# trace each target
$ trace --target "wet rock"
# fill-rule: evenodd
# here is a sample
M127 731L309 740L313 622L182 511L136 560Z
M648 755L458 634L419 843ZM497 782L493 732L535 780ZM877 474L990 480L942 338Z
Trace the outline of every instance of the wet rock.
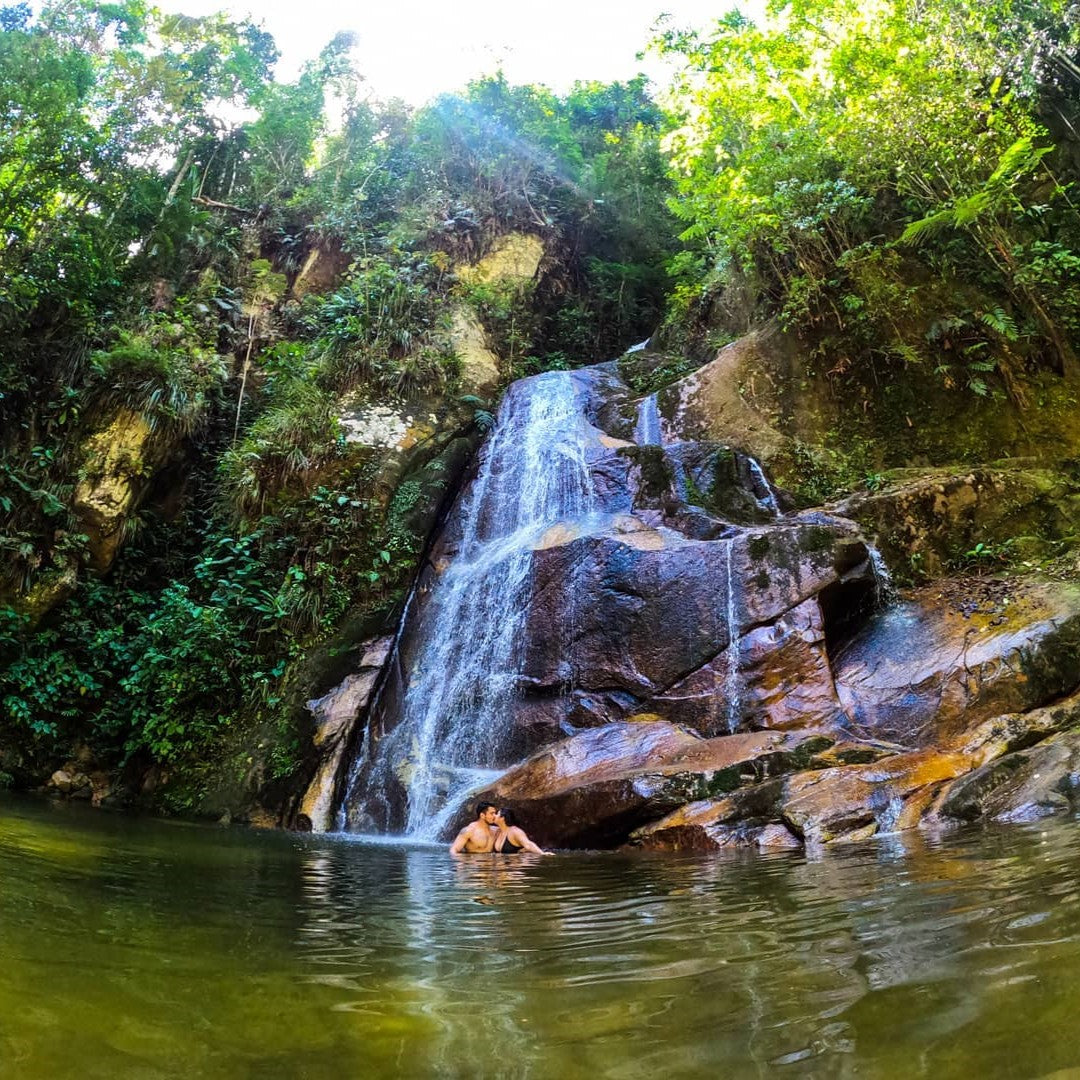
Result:
M802 774L792 777L785 787L781 810L784 822L808 844L830 842L869 829L868 834L901 831L916 825L926 804L919 796L935 790L941 783L974 769L978 762L972 756L959 753L944 753L931 749L907 754L899 754L873 763Z
M368 641L360 649L361 658L356 672L350 675L323 697L306 703L317 722L312 742L319 752L320 760L315 776L304 793L298 813L307 819L311 831L324 832L332 829L335 785L356 722L369 702L383 666L390 652L393 638L385 637Z
M71 798L80 798L91 799L93 792L93 785L90 778L71 764L64 768L57 770L51 775L48 786L61 795Z
M764 778L806 767L814 755L832 744L829 737L816 732L755 732L704 740L674 725L651 718L635 722L624 722L585 732L544 750L504 774L494 785L474 797L512 806L531 836L543 845L563 847L612 846L625 840L631 830L688 802L753 784L760 786Z
M935 816L943 820L1028 820L1073 807L1080 778L1080 693L1046 708L994 718L972 731L968 747L986 764L948 786L936 805Z
M1074 808L1080 800L1080 732L1070 731L1053 737L1029 749L1008 754L989 763L952 785L940 803L937 815L940 819L968 822L979 820L1027 821Z
M811 846L902 830L916 826L942 784L976 768L978 761L973 755L925 750L892 756L873 763L805 772L738 791L724 798L700 801L680 808L668 816L635 832L630 839L635 846L651 849L689 848L705 850L752 842L766 826L782 826Z
M556 688L573 678L575 686L590 690L621 690L640 696L660 696L715 659L728 647L730 616L737 635L774 622L815 595L849 577L872 581L866 550L853 526L837 519L815 515L761 530L747 530L731 540L693 541L627 514L550 529L540 540L533 564L533 588L526 633L524 676L532 686ZM748 643L749 656L758 657L764 643L760 636ZM798 636L793 623L789 637Z
M1080 590L1036 581L1011 582L1006 603L986 605L965 602L961 594L945 594L933 587L916 592L908 601L880 614L839 651L832 664L839 698L858 733L913 748L938 743L956 745L973 725L998 714L1027 711L1074 689L1080 681Z
M959 747L962 751L976 755L983 761L989 761L1015 751L1028 748L1057 733L1080 726L1080 694L1075 694L1053 705L1023 713L1008 714L994 717L976 726L967 733Z
M735 645L737 656L733 659L729 649L652 700L651 706L674 722L689 726L709 736L742 727L767 728L825 728L842 725L846 719L838 698L826 652L823 621L817 599L811 598L791 609L770 624L750 630ZM734 696L727 690L733 661L736 665Z
M956 472L951 470L903 470L891 475L897 478L879 491L857 493L831 505L832 512L858 521L876 541L888 561L905 565L915 563L924 574L936 576L965 561L965 555L978 547L992 554L994 548L1015 544L1018 538L1028 538L1028 549L1034 555L1050 541L1075 536L1080 518L1080 484L1059 472L1021 462Z

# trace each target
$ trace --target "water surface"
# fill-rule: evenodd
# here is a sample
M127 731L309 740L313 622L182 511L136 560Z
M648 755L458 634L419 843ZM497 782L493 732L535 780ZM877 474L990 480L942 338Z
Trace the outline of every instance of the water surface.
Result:
M438 850L219 829L133 819L68 806L0 801L0 1076L7 1077L553 1077L1035 1077L1080 1067L1080 825L1072 821L915 839L883 838L809 860L802 855L709 857L594 855L451 859Z

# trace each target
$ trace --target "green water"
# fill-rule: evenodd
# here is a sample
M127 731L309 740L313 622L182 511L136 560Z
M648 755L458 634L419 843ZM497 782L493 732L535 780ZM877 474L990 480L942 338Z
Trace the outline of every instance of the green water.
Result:
M884 839L811 859L800 856L698 858L575 854L541 859L449 858L441 852L153 822L46 804L0 801L0 1078L18 1078L515 1077L1031 1077L1080 1068L1080 823L1063 821L926 840Z

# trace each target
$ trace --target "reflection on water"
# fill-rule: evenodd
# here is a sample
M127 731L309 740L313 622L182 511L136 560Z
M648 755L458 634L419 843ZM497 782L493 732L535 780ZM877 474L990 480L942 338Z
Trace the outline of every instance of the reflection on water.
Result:
M451 859L441 852L140 821L35 804L0 803L0 1077L308 1077L435 1076L636 1078L710 1076L912 1077L1037 1076L1080 1067L1075 1017L1080 1004L1080 835L1075 822L954 835L941 842L895 835L809 860L801 856L699 858L609 855Z

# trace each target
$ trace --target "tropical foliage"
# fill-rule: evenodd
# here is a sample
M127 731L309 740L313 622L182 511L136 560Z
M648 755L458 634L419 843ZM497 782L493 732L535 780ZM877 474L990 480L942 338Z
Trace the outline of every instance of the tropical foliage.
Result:
M407 583L423 542L412 522L425 485L408 479L395 490L382 451L349 444L339 420L344 406L394 409L419 400L473 434L491 425L490 402L465 396L448 328L451 304L472 303L493 334L513 337L503 375L605 358L645 334L661 314L676 226L664 202L668 184L659 144L661 115L642 82L581 85L565 96L492 76L418 110L371 99L350 60L350 38L339 35L290 83L274 81L275 45L248 23L161 14L142 1L49 0L0 9L0 544L0 751L14 753L3 769L21 776L19 763L89 740L101 754L180 765L210 755L224 733L247 717L282 715L291 664L351 613L391 604ZM457 280L453 267L481 256L511 229L540 236L560 270L537 287L486 298ZM107 479L115 458L124 462L140 512L128 514L117 558L92 568L93 481Z
M812 342L837 374L859 367L863 376L916 364L935 369L944 383L985 395L993 388L1021 394L1019 375L1025 365L1071 366L1080 295L1080 223L1075 206L1080 20L1075 8L1054 0L878 0L800 0L772 6L760 25L733 14L705 35L668 32L657 45L680 64L678 86L670 101L668 144L680 193L673 206L685 225L679 319L707 279L712 297L745 291L753 311L770 310Z

